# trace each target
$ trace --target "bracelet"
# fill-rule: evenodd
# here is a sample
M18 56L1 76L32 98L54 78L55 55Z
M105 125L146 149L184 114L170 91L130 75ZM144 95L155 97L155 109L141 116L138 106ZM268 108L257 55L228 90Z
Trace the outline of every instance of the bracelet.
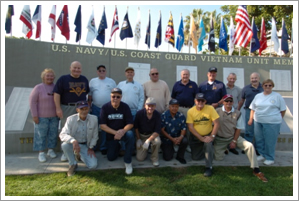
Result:
M232 140L232 143L233 141L236 145L237 141L236 140Z

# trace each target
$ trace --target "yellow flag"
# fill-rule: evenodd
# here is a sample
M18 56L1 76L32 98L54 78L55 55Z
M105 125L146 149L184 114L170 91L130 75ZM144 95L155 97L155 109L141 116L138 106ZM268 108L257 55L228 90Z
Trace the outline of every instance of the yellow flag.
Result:
M196 28L193 16L191 14L191 19L190 34L192 41L194 50L195 48L195 50L197 54L197 50L198 40Z

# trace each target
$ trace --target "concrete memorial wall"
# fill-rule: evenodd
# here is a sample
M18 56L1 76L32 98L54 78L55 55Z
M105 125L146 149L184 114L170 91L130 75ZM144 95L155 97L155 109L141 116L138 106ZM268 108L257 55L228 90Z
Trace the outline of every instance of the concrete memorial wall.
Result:
M231 72L237 73L238 79L236 84L242 88L250 83L249 77L252 72L258 72L261 76L261 82L266 79L270 78L274 80L275 86L274 91L278 92L285 98L288 108L285 119L282 125L281 134L278 140L277 149L282 150L292 150L293 144L293 58L234 56L206 54L193 54L166 52L146 51L127 49L118 49L99 47L42 42L31 40L5 38L5 102L6 106L5 121L5 131L6 153L32 152L33 130L33 122L28 107L28 98L32 88L41 81L40 73L46 68L51 68L55 71L56 77L55 81L62 75L69 73L69 67L72 61L80 61L82 65L82 74L89 79L97 77L96 68L99 64L104 64L107 68L107 76L112 78L117 83L125 79L124 70L127 66L132 66L135 70L135 80L143 83L149 79L149 70L154 67L158 69L160 78L168 83L170 90L176 81L180 79L180 71L186 68L190 70L190 79L199 84L207 79L207 72L209 67L214 66L218 68L217 79L226 83L226 77Z

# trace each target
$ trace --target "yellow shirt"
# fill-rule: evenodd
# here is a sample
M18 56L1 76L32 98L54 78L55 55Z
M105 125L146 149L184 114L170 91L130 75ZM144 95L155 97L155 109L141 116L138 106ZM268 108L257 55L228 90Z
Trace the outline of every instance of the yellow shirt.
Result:
M199 111L199 110L196 109L196 106L194 106L188 110L187 115L187 119L186 123L188 123L193 124L193 125L195 129L200 135L204 136L210 134L210 133L212 130L212 122L220 117L214 108L214 107L209 105L205 105L203 109Z

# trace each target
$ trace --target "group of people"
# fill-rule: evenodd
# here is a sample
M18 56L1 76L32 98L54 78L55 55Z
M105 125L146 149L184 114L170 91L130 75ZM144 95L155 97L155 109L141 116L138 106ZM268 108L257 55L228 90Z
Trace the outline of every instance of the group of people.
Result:
M130 175L133 171L132 156L136 156L137 161L144 161L149 153L153 166L159 166L159 150L161 146L163 160L172 160L176 152L176 160L183 164L187 163L184 156L186 151L190 147L192 160L198 160L205 159L205 167L204 176L211 176L213 160L223 160L229 149L232 153L239 154L234 148L239 147L247 156L254 174L264 182L268 181L260 170L258 161L264 160L264 164L269 165L274 164L276 142L278 137L281 123L286 110L286 105L280 94L272 91L274 84L272 80L268 79L261 84L259 74L255 72L250 75L250 84L241 89L234 85L237 78L236 74L230 73L227 78L227 84L217 80L217 67L211 67L207 74L208 80L198 85L190 79L190 73L188 69L181 70L181 80L175 83L171 93L166 82L160 79L158 69L152 67L149 74L150 80L142 85L134 80L135 73L134 68L128 66L125 70L126 79L117 85L114 80L106 76L107 71L106 66L100 65L96 68L98 77L89 80L81 74L82 68L81 62L75 61L70 64L70 74L61 76L54 85L55 74L52 69L46 69L41 73L42 83L35 86L30 95L30 109L35 124L33 149L39 152L38 158L40 162L46 162L46 155L44 151L48 148L47 155L52 158L57 157L53 149L56 147L60 119L61 130L59 136L63 153L60 161L68 161L69 165L68 176L72 176L75 172L78 161L84 162L88 168L93 169L97 167L97 159L95 153L98 149L110 162L120 156L124 157L125 172ZM240 110L244 106L245 112L245 121L244 123ZM245 123L245 130L244 138L240 136L240 132Z

